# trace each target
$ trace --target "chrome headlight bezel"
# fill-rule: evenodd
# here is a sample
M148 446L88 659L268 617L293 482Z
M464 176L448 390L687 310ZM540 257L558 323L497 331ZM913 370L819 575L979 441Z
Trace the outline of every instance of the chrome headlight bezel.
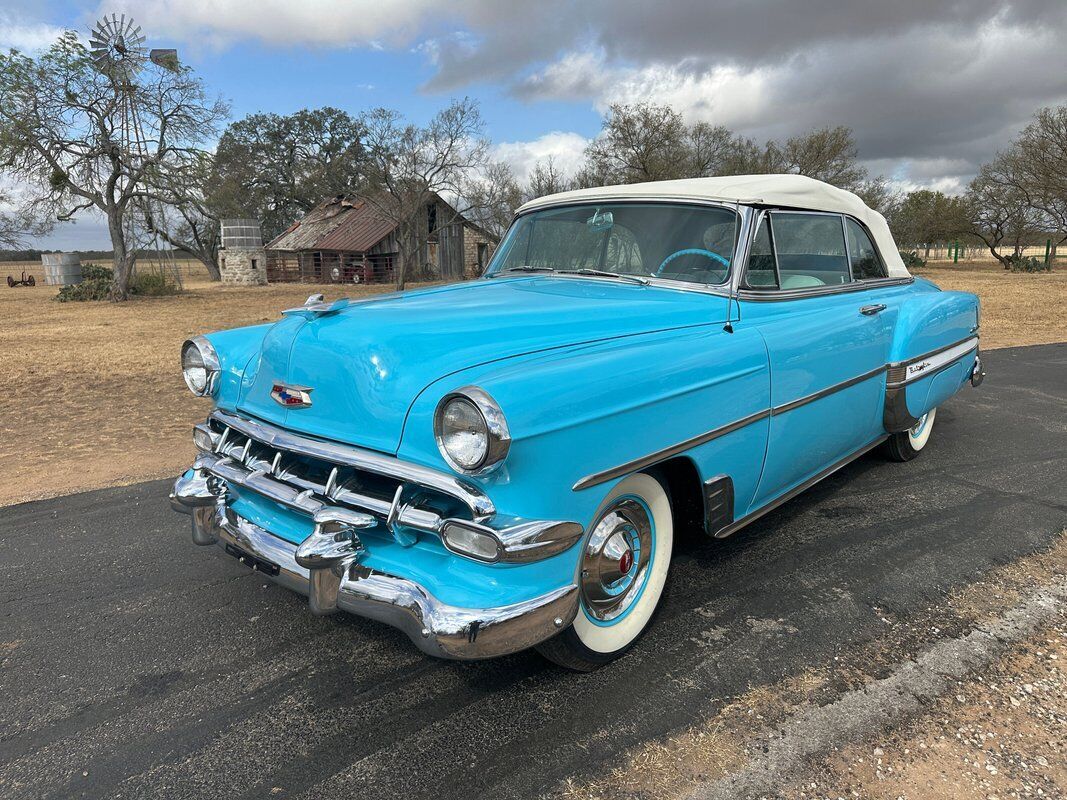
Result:
M197 335L187 340L183 343L181 351L181 365L183 377L190 391L197 396L213 396L217 390L221 364L215 349L208 339L201 335ZM206 374L206 379L203 388L199 389L190 377L189 370L193 365L188 362L187 355L194 350L198 353Z
M441 454L448 465L457 472L468 475L484 475L496 469L504 462L510 449L511 437L505 416L499 405L487 392L476 386L466 386L449 393L440 400L434 414L434 436ZM443 429L446 408L454 401L467 402L473 406L481 416L485 428L486 444L484 456L476 464L465 464L457 460L449 450L446 443L446 433Z

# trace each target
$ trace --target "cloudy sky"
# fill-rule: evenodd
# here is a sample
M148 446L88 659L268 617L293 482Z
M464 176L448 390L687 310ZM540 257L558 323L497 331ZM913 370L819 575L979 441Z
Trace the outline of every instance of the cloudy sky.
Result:
M575 166L609 103L648 100L671 103L690 120L708 120L762 140L833 124L852 127L867 166L906 187L927 186L957 192L980 163L1005 144L1039 106L1067 103L1067 3L1062 0L673 0L536 0L513 4L495 0L133 0L112 3L18 0L0 3L0 46L31 49L47 45L63 27L84 31L104 12L130 13L148 32L150 46L173 47L232 105L235 117L260 110L284 113L308 106L333 105L353 112L379 105L395 107L416 120L425 120L454 95L478 98L500 157L510 161L520 175L549 154L566 168ZM106 236L91 220L50 237L49 246L106 246Z

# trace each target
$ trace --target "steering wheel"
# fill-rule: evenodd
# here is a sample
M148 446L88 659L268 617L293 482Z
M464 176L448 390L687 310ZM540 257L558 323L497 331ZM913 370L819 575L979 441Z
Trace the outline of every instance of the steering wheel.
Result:
M676 251L664 259L654 274L659 276L670 261L685 255L700 255L713 260L720 262L724 267L729 268L730 264L729 260L714 252L706 249L696 248L689 248Z

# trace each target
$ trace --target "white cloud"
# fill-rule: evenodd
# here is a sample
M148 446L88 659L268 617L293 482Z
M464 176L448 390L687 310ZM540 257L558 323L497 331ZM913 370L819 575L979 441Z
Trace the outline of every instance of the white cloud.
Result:
M590 140L577 133L572 132L552 131L533 140L497 143L494 147L494 158L509 164L519 182L526 182L536 164L551 158L557 168L566 175L573 175L582 163L584 151Z
M33 51L45 49L64 33L64 28L40 22L28 22L16 19L6 12L0 12L0 48L5 49L13 48L24 51Z
M274 45L366 46L375 49L408 41L418 33L432 13L437 13L434 0L124 0L119 3L108 2L101 5L98 13L124 12L133 15L142 25L150 21L154 34L181 39L194 44L198 42L222 46L241 39L252 38Z

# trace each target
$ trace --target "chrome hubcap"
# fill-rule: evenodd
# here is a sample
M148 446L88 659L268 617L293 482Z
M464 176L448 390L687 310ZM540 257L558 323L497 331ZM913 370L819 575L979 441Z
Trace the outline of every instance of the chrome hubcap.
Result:
M922 416L916 424L910 431L910 435L913 437L918 437L924 429L928 421L929 413Z
M645 507L634 499L622 499L610 508L596 524L584 551L581 578L581 589L585 608L591 616L600 621L610 621L624 614L638 597L645 582L652 553L652 525Z

